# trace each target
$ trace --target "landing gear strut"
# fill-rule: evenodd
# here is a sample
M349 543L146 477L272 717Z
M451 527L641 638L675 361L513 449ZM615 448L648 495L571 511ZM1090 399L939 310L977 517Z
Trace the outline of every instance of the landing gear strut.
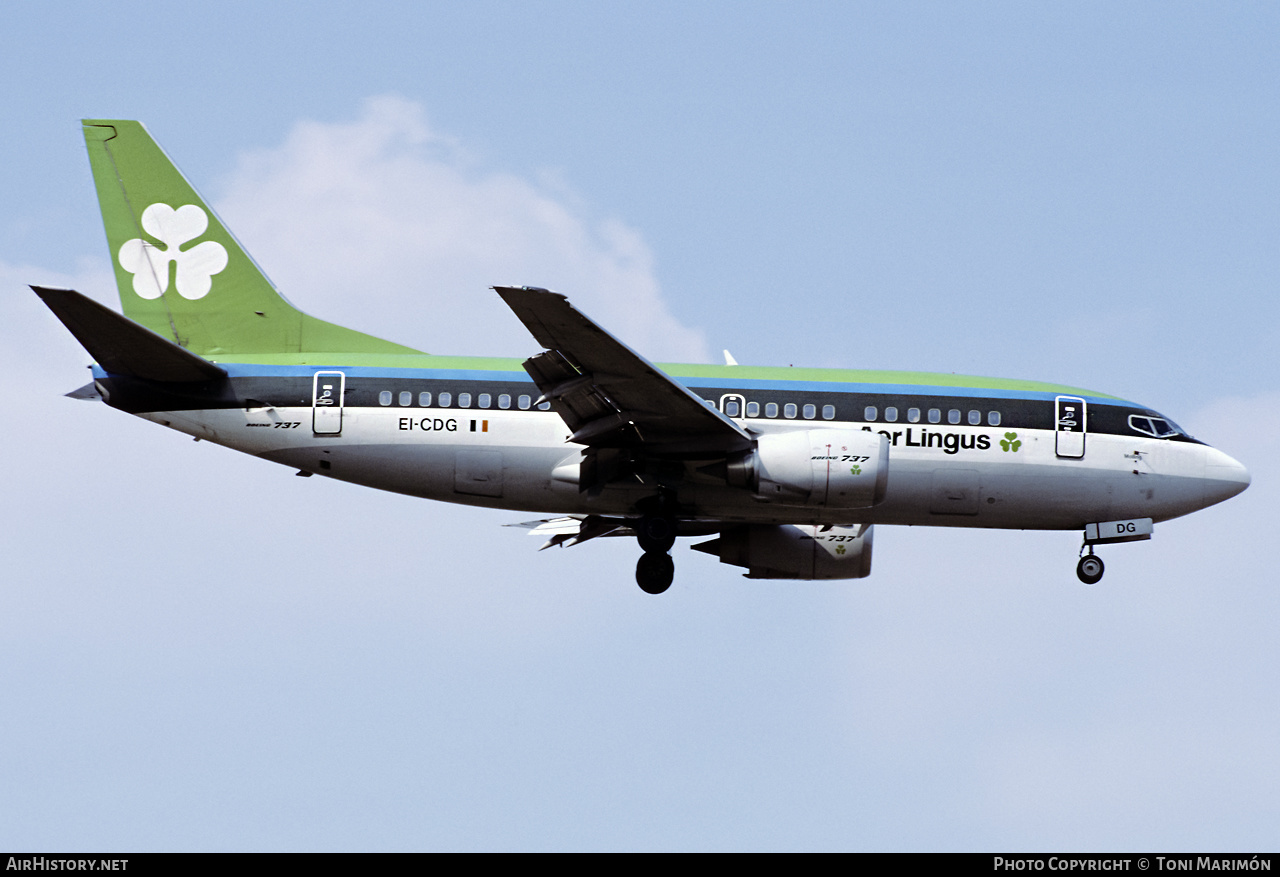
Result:
M1081 557L1077 566L1077 576L1084 583L1088 585L1096 584L1103 576L1105 568L1102 559L1093 554L1091 549L1089 554Z

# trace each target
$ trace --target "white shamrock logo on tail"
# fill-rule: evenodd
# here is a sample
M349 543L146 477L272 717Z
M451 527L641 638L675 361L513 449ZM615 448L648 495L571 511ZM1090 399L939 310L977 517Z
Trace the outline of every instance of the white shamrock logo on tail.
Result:
M129 239L121 246L118 256L121 267L134 275L133 288L138 295L146 299L158 298L169 289L169 262L176 263L176 291L189 300L201 299L211 290L212 276L226 269L228 262L227 250L218 242L206 241L182 252L179 247L204 233L209 225L207 215L199 206L188 204L176 210L163 202L149 205L142 213L141 224L144 230L165 245L162 249L140 238Z

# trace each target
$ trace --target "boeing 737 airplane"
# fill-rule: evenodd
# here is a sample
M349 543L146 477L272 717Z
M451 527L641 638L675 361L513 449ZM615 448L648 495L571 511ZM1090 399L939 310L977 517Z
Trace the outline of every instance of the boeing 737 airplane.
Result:
M744 367L652 364L555 293L536 287L495 287L541 349L525 360L431 355L307 316L287 302L137 121L85 120L83 127L124 315L72 290L32 287L94 358L93 381L75 393L178 431L314 474L430 499L555 516L525 523L550 546L570 546L601 536L631 536L640 542L636 581L647 593L663 593L674 580L671 550L678 537L710 537L692 546L761 579L856 579L870 574L874 524L1083 531L1077 576L1091 585L1104 575L1094 545L1150 539L1154 524L1219 503L1243 491L1251 479L1241 463L1184 433L1168 416L1110 395L1038 382L919 373Z

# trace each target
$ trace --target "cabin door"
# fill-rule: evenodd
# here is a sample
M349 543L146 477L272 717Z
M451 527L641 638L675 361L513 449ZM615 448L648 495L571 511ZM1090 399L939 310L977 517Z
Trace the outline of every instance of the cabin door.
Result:
M1057 396L1055 402L1055 441L1057 457L1079 459L1085 457L1085 447L1087 423L1087 407L1084 399L1070 396Z
M315 372L313 379L313 433L317 435L340 435L342 428L343 405L345 376L342 372L333 371Z

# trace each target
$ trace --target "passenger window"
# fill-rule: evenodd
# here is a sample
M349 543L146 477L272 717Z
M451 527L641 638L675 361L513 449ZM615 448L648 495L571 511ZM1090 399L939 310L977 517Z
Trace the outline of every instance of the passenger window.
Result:
M987 421L990 426L999 426L1001 422L1001 415L999 411L989 411L987 417Z
M491 395L487 393L483 393L478 396L477 403L477 407L485 409L489 408L491 405Z
M392 392L388 390L380 391L379 398L379 404L383 406L389 406L392 402Z
M725 404L725 414L729 417L739 417L739 410L740 406L738 400L728 400Z
M968 423L971 425L980 425L982 421L982 416L980 411L976 410L970 410L968 413Z
M771 418L777 417L778 413L778 403L770 402L765 405L765 416Z
M452 400L452 394L448 392L441 392L438 396L438 404L442 407L450 407Z
M787 418L795 418L797 413L797 405L794 403L787 403L784 407L784 416Z
M517 403L520 410L526 410L530 408L531 404L531 395L523 394L518 397Z
M544 410L542 411L550 410L551 406L550 402L542 402L537 406L539 410Z
M805 404L803 407L803 415L805 419L814 419L816 415L816 408L814 404Z
M961 411L957 409L950 409L948 412L948 422L952 424L958 424L961 420Z
M835 417L835 406L829 404L822 407L822 418L828 420L833 420Z
M413 397L411 391L401 391L398 397L399 405L404 407L411 406Z
M511 396L508 394L501 394L498 398L498 407L501 409L509 409L511 405Z
M885 420L889 422L897 422L899 413L897 407L886 407L885 412Z
M430 407L432 400L432 392L421 392L419 395L419 405L422 407Z
M747 403L746 408L746 415L749 417L758 417L760 413L760 406L758 402L752 401Z
M460 393L458 397L458 405L462 408L469 408L471 405L472 397L470 393Z
M921 418L921 410L918 408L909 408L907 412L907 418L910 423L918 423Z
M928 422L936 424L941 422L941 413L939 409L933 408L928 410Z
M873 406L868 406L864 408L864 420L869 422L877 420L878 412L877 407Z

